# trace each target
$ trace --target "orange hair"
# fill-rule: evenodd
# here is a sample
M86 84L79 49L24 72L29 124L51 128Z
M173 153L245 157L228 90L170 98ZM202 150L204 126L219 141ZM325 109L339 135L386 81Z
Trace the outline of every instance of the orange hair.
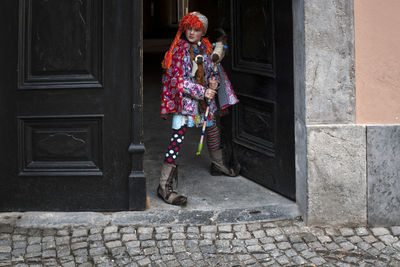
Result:
M163 69L167 69L170 67L172 59L172 52L176 46L182 34L190 27L202 30L204 32L208 31L207 30L202 21L195 15L192 13L199 13L197 12L191 12L182 17L179 23L179 27L175 37L169 49L165 54L164 58L162 62L162 67ZM213 48L211 43L210 42L207 37L202 37L201 42L206 46L206 50L207 54L211 53Z

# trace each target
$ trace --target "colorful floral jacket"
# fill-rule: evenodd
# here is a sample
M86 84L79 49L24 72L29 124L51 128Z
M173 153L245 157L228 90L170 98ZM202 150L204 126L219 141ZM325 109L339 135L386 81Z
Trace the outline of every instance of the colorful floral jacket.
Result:
M175 49L173 52L171 66L170 68L164 71L162 78L161 105L160 114L165 117L168 114L199 115L198 100L203 100L207 88L194 82L195 78L190 76L192 69L192 65L189 52L190 44L186 41L182 39L179 40ZM238 101L227 76L224 70L219 66L217 74L215 78L220 85L219 87L218 94L223 93L223 97L226 101L220 105L220 109L225 109L229 106L237 103ZM204 54L204 61L203 65L205 73L206 83L213 77L213 64L209 56ZM210 119L217 110L217 104L214 98L210 105ZM224 88L224 92L220 92L220 88ZM204 52L206 47L202 47Z

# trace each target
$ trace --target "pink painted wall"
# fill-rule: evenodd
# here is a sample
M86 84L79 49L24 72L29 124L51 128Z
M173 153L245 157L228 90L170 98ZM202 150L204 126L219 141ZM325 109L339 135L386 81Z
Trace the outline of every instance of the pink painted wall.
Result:
M400 0L354 0L355 24L355 46L356 68L356 119L357 123L379 123L388 124L393 123L400 124Z

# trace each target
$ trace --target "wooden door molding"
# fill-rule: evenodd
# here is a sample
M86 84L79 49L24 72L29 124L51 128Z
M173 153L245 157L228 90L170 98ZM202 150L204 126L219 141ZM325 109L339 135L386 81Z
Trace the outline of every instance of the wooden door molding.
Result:
M131 129L131 142L128 149L131 160L131 168L128 180L129 192L129 210L145 210L146 206L146 181L143 166L143 160L145 149L143 141L143 81L142 77L143 73L143 18L142 14L143 6L143 0L133 0L132 39L133 39L132 60L132 65L131 72L133 93L132 94Z
M103 162L103 114L98 115L56 116L18 116L19 150L19 176L24 176L28 177L37 176L55 177L62 176L102 176Z
M103 53L102 49L103 31L103 0L97 0L77 1L74 5L61 1L43 1L19 0L19 28L18 62L19 68L18 85L19 89L94 88L103 88ZM74 38L69 38L67 43L63 37L67 34L75 34ZM61 23L59 18L66 18Z
M234 106L233 113L234 126L233 131L233 142L246 147L250 149L266 155L270 157L275 157L276 116L275 118L276 110L276 103L272 101L267 100L244 94L238 92L238 96L240 99L240 105Z
M236 71L244 72L271 77L275 77L275 45L273 40L275 36L274 31L274 8L272 0L259 0L249 1L231 0L232 9L236 11L232 13L232 37L233 43L232 48L233 52L232 69ZM248 39L258 39L254 41Z

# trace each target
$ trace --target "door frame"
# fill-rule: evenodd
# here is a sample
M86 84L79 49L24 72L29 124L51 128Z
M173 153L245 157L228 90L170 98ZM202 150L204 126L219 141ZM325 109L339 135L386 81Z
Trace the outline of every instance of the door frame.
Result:
M131 76L131 99L132 103L131 110L131 140L128 149L131 161L131 166L130 173L128 177L128 187L129 201L128 206L129 210L146 210L146 180L143 167L145 148L143 141L143 56L143 0L132 1L132 43L131 55L132 59Z
M307 137L305 101L306 78L305 73L306 68L305 55L305 27L304 0L294 0L292 4L293 28L293 69L294 98L295 156L296 202L303 217L307 214L308 185L307 182L308 173L307 160ZM140 10L139 14L133 18L132 25L132 36L134 45L132 51L132 86L133 90L132 99L132 108L131 143L129 146L129 152L131 156L131 171L129 177L129 210L141 210L145 209L146 187L146 181L143 169L143 159L145 148L143 141L143 38L143 0L133 1L133 14L135 14L135 10ZM144 191L137 190L142 187Z
M306 77L305 72L306 68L305 55L305 25L304 0L294 0L292 3L293 29L293 69L294 99L294 111L295 150L295 169L296 191L296 202L304 219L307 214L308 188L307 146L306 110L306 100L305 96L306 84L305 85Z

